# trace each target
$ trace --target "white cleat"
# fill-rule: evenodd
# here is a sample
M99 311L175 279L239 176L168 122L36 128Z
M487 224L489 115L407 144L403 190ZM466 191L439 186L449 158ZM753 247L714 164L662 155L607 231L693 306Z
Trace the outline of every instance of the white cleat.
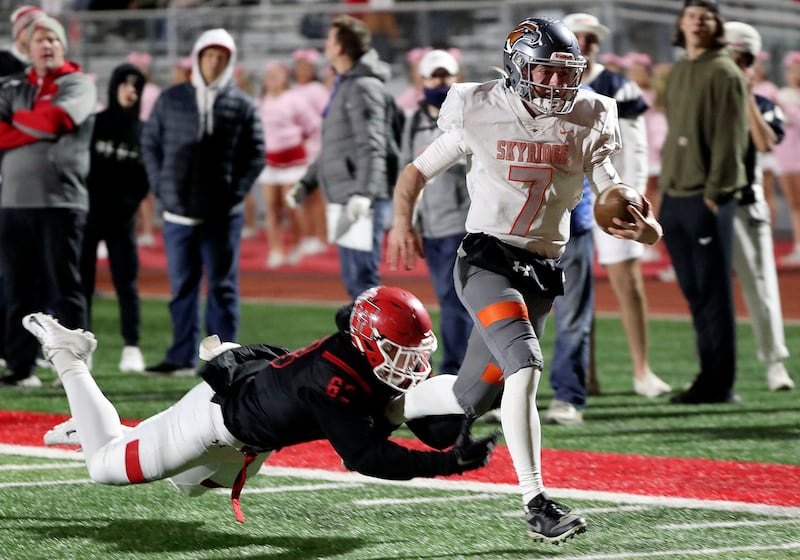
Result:
M97 341L93 333L80 329L69 329L60 324L56 319L49 315L42 313L34 313L25 316L22 320L23 327L34 335L41 344L44 356L48 361L52 361L53 354L59 350L66 350L70 352L77 358L83 361L88 362L97 346Z
M120 372L131 372L140 373L144 372L145 364L143 356L138 346L125 346L122 351L120 361L118 367Z
M69 419L55 426L46 432L43 437L44 442L46 446L63 445L81 446L77 431L72 418Z

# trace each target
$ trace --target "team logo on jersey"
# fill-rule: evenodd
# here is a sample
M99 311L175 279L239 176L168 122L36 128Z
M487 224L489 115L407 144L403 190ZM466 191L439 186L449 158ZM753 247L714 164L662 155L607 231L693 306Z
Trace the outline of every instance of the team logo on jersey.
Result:
M532 276L533 267L529 264L523 264L518 261L514 261L513 270L523 276L528 277Z
M513 47L519 40L524 38L525 42L532 46L539 46L542 42L542 36L538 26L536 23L528 21L524 21L508 34L505 46L505 50L510 53Z

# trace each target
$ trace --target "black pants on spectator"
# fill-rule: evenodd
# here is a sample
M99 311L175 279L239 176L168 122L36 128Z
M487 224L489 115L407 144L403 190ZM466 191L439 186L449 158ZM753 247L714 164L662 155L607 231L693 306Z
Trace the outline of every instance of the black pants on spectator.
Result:
M39 346L36 339L24 329L21 323L22 318L29 313L46 310L53 312L60 322L69 328L85 328L87 324L86 305L80 281L79 263L86 218L86 211L66 208L0 208L0 250L5 284L4 291L7 308L6 319L6 351L8 368L18 380L32 375Z
M721 203L717 214L712 213L705 204L702 195L686 197L673 197L664 195L659 218L664 231L664 241L676 273L677 279L691 312L700 364L700 372L693 385L693 390L709 397L722 398L729 396L734 386L736 367L736 330L732 275L733 221L738 201L734 199Z
M139 262L135 234L135 209L128 215L117 215L106 213L101 215L89 214L85 230L80 269L83 291L87 304L88 327L91 328L91 313L92 297L95 291L97 260L96 256L98 244L103 239L106 243L112 280L118 300L120 316L121 333L125 346L138 346L140 334L140 302L137 285Z

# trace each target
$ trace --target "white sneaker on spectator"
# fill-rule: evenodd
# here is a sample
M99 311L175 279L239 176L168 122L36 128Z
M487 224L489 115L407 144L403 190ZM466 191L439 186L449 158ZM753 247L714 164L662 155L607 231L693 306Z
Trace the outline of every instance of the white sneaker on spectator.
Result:
M770 365L767 370L766 375L768 387L770 391L788 391L794 389L795 385L782 362L775 362Z
M122 351L119 366L119 371L124 372L133 372L140 373L144 371L145 367L144 358L138 346L125 346Z
M106 242L101 240L98 244L96 254L96 258L99 260L104 260L108 259L108 248Z
M574 405L569 402L553 399L549 406L545 416L545 422L548 424L556 424L566 426L574 426L583 424L583 418L582 411L577 409Z
M156 241L154 235L150 233L145 233L140 235L136 238L136 242L137 246L142 247L153 247L156 245Z
M269 269L274 269L279 268L285 264L286 264L286 259L282 252L276 251L270 251L267 260L266 267Z
M302 255L304 256L317 254L321 254L327 252L328 246L317 237L306 237L301 240L299 248Z
M649 398L654 398L672 391L671 386L666 383L651 371L648 371L642 380L634 378L634 389L636 394Z
M677 279L676 273L674 268L671 264L669 266L659 271L657 275L660 281L665 282L675 282Z
M22 379L15 378L12 372L6 372L8 373L0 378L0 387L34 388L42 387L42 382L40 378L34 374Z
M791 252L785 255L778 259L778 263L782 265L794 266L800 264L800 246L795 246Z

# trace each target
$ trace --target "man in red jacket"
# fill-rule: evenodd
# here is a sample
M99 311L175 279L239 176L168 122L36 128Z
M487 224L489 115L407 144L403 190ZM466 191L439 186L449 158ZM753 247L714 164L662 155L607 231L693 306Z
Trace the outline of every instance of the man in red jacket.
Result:
M65 324L73 328L86 326L86 304L80 285L79 258L88 207L86 182L89 166L89 149L97 91L92 81L77 64L66 60L67 43L64 28L57 20L44 16L33 23L29 48L32 68L18 79L5 80L0 88L0 149L4 152L1 171L3 182L0 198L0 262L5 275L5 298L8 303L6 323L6 344L8 373L0 379L0 386L39 386L42 382L33 374L38 342L21 327L21 317L47 306Z

